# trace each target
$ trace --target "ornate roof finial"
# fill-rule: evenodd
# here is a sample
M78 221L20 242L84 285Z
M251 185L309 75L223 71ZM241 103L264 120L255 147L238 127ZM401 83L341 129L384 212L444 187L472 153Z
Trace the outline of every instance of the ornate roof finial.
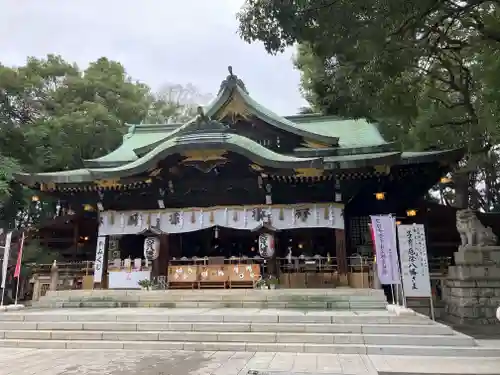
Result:
M219 91L219 92L223 90L225 87L232 88L235 86L239 86L242 90L248 94L248 92L246 89L245 85L242 80L238 78L238 76L233 73L233 69L232 66L228 66L229 75L227 77L221 84Z
M204 123L210 120L206 115L202 106L198 106L197 109L198 117L197 115L197 120L198 124Z
M196 109L198 115L195 117L194 121L189 124L189 126L179 132L179 134L185 134L197 132L224 132L228 130L227 126L217 121L212 120L209 116L206 115L202 106L198 106Z

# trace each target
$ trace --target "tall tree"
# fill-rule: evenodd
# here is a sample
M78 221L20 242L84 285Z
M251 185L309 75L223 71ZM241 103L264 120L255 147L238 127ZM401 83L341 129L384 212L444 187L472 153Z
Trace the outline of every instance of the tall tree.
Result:
M60 56L48 55L45 59L29 58L24 66L13 68L0 65L0 227L6 228L36 221L46 215L53 215L57 203L46 199L40 202L31 202L33 193L12 181L12 173L21 169L28 171L53 171L83 167L83 160L101 156L111 151L119 145L127 128L124 123L141 123L156 110L155 122L165 122L169 119L184 120L196 103L208 100L192 86L171 85L158 95L152 95L149 87L132 79L120 63L103 58L93 62L84 70L63 60Z
M246 41L262 41L269 52L274 53L297 42L301 44L297 64L303 74L303 86L305 95L313 107L328 113L357 117L365 117L380 122L384 133L391 138L401 140L405 146L421 149L436 147L464 147L468 150L463 172L455 175L456 205L479 205L476 194L468 195L469 185L476 188L478 172L486 166L492 146L498 142L500 133L497 122L492 120L499 114L495 105L491 105L496 79L487 75L495 70L500 32L497 1L440 1L404 2L393 0L386 1L310 0L291 2L271 2L263 0L248 0L239 16L241 34ZM487 202L482 208L489 209L491 202Z

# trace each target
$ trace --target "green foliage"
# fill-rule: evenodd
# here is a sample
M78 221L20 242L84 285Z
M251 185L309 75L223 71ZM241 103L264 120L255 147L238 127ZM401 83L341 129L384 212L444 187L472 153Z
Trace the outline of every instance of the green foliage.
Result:
M12 190L11 186L11 182L13 177L13 173L14 173L20 170L20 166L16 159L9 157L4 156L0 154L0 200L3 201L11 196Z
M54 216L56 202L46 197L36 204L31 201L32 192L12 181L12 174L22 169L29 172L46 172L79 168L83 168L83 160L97 158L110 152L118 146L127 130L126 123L141 123L150 115L153 109L162 114L153 118L153 122L163 122L169 113L183 113L183 103L169 101L165 95L152 93L149 87L132 79L120 63L103 58L91 63L84 70L56 55L48 55L45 59L29 58L24 66L12 68L0 65L0 228L12 228L35 224L42 219Z
M494 146L500 142L500 127L498 123L500 81L498 77L500 29L499 3L489 1L436 1L426 0L417 2L368 0L364 1L334 0L305 0L290 2L272 2L265 0L247 0L239 15L241 36L247 41L262 41L271 54L299 42L296 64L302 75L302 88L304 96L315 111L347 117L362 117L379 122L382 133L387 139L400 141L404 148L418 150L463 147L468 151L462 170L469 179L457 186L456 204L464 205L463 199L470 187L469 205L489 211L500 199L498 192L499 168L491 154ZM479 190L483 183L489 184L487 197Z
M62 259L59 252L51 250L50 248L43 246L37 242L32 239L29 243L24 246L23 253L23 264L30 264L34 263L43 264L52 264L54 260L59 261Z
M152 288L154 285L153 281L152 281L148 279L146 279L138 281L138 285L143 288L148 290Z

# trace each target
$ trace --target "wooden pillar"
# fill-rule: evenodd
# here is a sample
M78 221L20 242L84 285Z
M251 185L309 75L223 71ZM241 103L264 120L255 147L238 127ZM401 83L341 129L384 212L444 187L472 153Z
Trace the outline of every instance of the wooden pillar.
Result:
M335 240L336 246L335 246L338 269L340 284L344 286L348 285L348 268L346 248L345 229L335 229Z
M80 222L78 218L74 223L73 232L73 242L74 248L73 255L73 259L76 260L78 255L79 234L79 226Z
M157 270L156 276L167 276L168 268L170 257L170 253L169 238L168 234L161 234L160 237L160 250L159 257L155 261L154 266Z

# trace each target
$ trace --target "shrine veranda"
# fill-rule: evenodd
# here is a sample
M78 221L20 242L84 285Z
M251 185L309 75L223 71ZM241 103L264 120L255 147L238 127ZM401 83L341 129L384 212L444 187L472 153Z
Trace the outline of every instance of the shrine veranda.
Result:
M92 288L137 289L141 280L154 279L169 288L253 288L262 276L276 276L282 288L330 288L346 285L358 288L368 288L370 269L356 261L361 256L372 257L368 228L369 215L392 214L402 221L413 215L420 198L443 176L454 168L463 155L463 150L414 152L402 151L398 143L385 141L375 124L362 119L349 119L315 114L280 117L253 99L240 79L231 72L221 84L217 97L206 108L199 108L197 116L185 124L128 124L128 132L117 149L99 158L85 161L85 169L45 173L17 174L16 179L30 188L58 199L63 213L87 211L94 212L97 230L89 240L97 245ZM262 251L272 250L268 259L263 259Z

